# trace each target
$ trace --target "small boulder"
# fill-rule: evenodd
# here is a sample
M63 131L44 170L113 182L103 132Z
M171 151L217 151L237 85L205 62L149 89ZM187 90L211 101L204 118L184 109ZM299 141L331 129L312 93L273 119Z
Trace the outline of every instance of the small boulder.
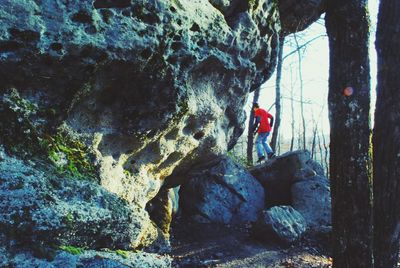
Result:
M253 227L253 235L257 238L265 241L272 240L276 240L286 245L290 245L299 239L306 230L307 226L306 221L302 215L291 206L276 206L261 212L257 221Z
M243 167L236 163L228 157L223 157L217 162L213 161L212 166L206 167L199 171L193 171L189 181L181 187L180 196L183 216L188 216L199 222L209 223L214 222L228 224L234 224L252 221L256 221L258 212L264 208L265 200L264 190L261 184L248 172Z
M319 176L316 176L311 179L300 181L292 185L291 191L292 195L292 203L294 208L302 214L305 218L309 227L315 231L326 226L331 226L331 200L329 182L327 178Z

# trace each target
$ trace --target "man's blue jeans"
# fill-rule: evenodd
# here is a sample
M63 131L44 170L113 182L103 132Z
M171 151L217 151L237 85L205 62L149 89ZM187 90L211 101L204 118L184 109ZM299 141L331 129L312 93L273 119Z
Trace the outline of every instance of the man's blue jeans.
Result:
M267 137L269 136L270 132L265 132L261 133L258 133L257 137L256 142L257 153L259 158L263 156L264 156L264 149L267 153L273 153L273 151L267 142Z

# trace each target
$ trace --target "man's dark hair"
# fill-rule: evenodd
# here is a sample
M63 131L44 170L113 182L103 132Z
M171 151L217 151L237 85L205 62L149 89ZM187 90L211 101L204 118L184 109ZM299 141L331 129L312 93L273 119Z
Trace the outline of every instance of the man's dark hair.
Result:
M253 104L253 108L259 108L259 107L258 103L254 102Z

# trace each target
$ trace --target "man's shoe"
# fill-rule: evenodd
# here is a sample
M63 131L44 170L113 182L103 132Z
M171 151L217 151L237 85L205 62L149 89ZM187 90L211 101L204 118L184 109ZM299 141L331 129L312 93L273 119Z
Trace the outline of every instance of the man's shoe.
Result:
M271 159L275 157L275 154L273 152L271 153L266 154L268 155L268 159Z
M259 163L263 161L264 159L265 161L265 156L260 156L262 157L259 157L258 161Z

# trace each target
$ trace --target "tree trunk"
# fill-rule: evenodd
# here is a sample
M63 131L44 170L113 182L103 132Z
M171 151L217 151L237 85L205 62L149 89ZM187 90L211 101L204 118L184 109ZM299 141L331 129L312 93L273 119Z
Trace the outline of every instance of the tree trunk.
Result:
M326 23L329 40L330 52L329 93L328 99L330 124L331 128L330 143L330 172L332 203L333 246L333 267L372 267L372 203L369 145L370 126L369 121L370 87L368 43L369 35L369 21L366 6L366 0L327 0Z
M249 117L248 133L247 146L247 161L249 165L252 165L253 163L253 152L254 140L253 129L252 129L254 121L254 114L253 109L251 109ZM260 91L260 87L259 87L254 91L253 102L258 102Z
M282 73L283 55L283 50L285 37L281 36L279 39L279 47L277 63L276 82L276 97L275 102L276 108L275 119L272 137L271 140L271 147L275 153L276 151L276 147L280 124L281 122L281 77Z
M324 161L326 172L326 174L329 178L329 172L330 172L329 168L328 157L328 147L325 136L325 133L323 132L323 128L321 128L323 144L324 148Z
M304 105L303 88L304 82L303 84L302 69L302 59L300 47L297 38L296 34L293 34L296 45L297 52L298 56L298 61L299 69L298 67L300 86L300 111L302 122L302 131L303 129L302 138L302 147L304 151L306 148L306 127L304 111Z
M294 110L294 91L293 93L294 89L293 84L291 84L291 89L290 93L291 99L290 97L291 111L291 138L290 147L290 151L293 151L294 144L295 132L295 127ZM291 81L293 81L293 77L291 72Z
M317 129L317 124L314 122L315 123L313 131L312 141L311 146L311 159L316 160L316 155L315 157L316 151L316 142L318 127Z
M400 185L399 181L400 175L400 112L399 108L400 98L400 77L399 73L400 57L399 45L400 41L400 2L397 0L381 0L379 12L376 44L378 60L378 74L377 97L375 116L375 122L373 142L374 164L374 253L375 267L397 267L400 236Z

